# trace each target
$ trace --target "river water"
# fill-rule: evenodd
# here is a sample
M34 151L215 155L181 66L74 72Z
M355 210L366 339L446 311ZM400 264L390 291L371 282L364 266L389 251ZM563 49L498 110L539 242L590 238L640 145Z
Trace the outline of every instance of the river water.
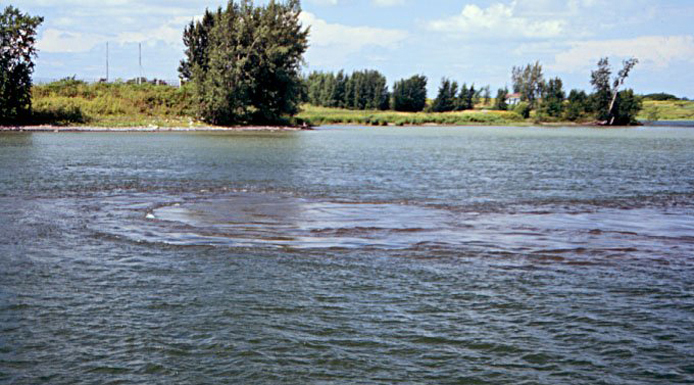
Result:
M385 128L335 127L302 132L256 133L2 133L0 142L0 383L45 384L378 383L499 384L694 384L694 129L667 127L644 127L631 129L453 128Z

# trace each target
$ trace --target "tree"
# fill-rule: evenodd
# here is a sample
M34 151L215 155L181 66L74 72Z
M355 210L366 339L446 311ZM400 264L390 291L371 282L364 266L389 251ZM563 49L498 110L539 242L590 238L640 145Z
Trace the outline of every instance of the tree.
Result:
M467 99L468 99L469 91L468 87L466 83L463 83L463 84L457 97L456 96L455 105L455 110L457 111L461 111L469 109Z
M458 85L455 81L451 82L448 78L444 78L439 89L438 96L434 101L432 107L432 111L437 112L444 112L453 111L455 107L455 102Z
M281 3L272 0L264 6L254 6L252 0L246 0L239 3L231 0L226 8L217 12L207 33L204 19L196 23L195 30L207 35L207 44L203 54L198 54L193 43L199 40L189 38L183 40L191 54L187 57L199 115L202 119L210 123L223 125L257 123L280 123L284 116L296 114L302 97L303 87L299 72L304 53L308 46L308 29L304 29L299 20L301 10L299 0L291 0Z
M565 93L563 89L563 84L561 79L557 77L558 78L550 79L543 91L542 96L542 100L540 108L540 114L547 117L553 118L557 118L561 117L564 109L564 105Z
M542 67L538 61L534 64L529 64L524 67L513 67L512 72L513 88L514 92L521 93L521 101L526 101L530 104L531 108L535 108L537 101L542 95L542 91L545 85L544 77Z
M484 100L484 106L488 106L490 103L491 99L491 95L490 86L488 85L482 89L482 97Z
M9 5L0 16L0 122L12 122L28 116L31 112L31 93L32 81L31 77L34 67L33 59L36 55L35 42L36 30L43 21L43 17L32 17Z
M178 69L181 79L188 81L192 79L194 68L205 73L209 68L209 44L210 34L215 22L221 15L222 11L219 7L216 14L206 10L201 21L197 23L193 21L185 28L183 35L183 42L186 47L184 59L180 61L179 69Z
M644 95L643 98L647 100L658 101L675 101L680 100L677 96L670 94L662 92L660 93L655 93Z
M420 75L416 75L408 79L403 79L395 83L392 96L393 102L393 109L397 111L412 112L418 112L423 110L426 104L426 95L427 77Z
M626 79L631 71L639 61L635 58L631 58L623 62L623 67L618 74L618 75L614 80L612 90L612 98L609 109L609 112L612 113L614 109L619 93L619 89L624 83ZM616 116L613 114L611 118L610 125L614 124ZM631 97L633 100L633 91Z
M642 99L630 89L618 93L615 99L613 112L611 117L611 121L610 125L633 125L638 124L636 117L642 108Z
M635 118L639 111L632 109L641 106L640 98L634 95L632 91L623 93L618 90L624 83L631 71L638 62L638 59L632 58L624 61L622 70L620 70L615 78L611 79L612 72L608 58L603 58L599 60L597 69L591 73L591 83L596 91L592 97L597 119L602 123L607 125L624 124L632 124L636 122ZM622 102L630 108L622 109L617 108L620 96L624 96ZM633 116L623 116L622 113L633 113Z
M587 94L583 91L573 89L570 93L568 97L568 103L565 109L564 118L570 121L576 121L583 117L589 110L589 99Z
M508 109L508 105L506 101L507 101L508 89L504 88L500 88L497 92L494 109L504 111Z
M315 106L336 107L361 110L368 109L388 109L390 96L385 76L374 70L354 71L351 75L345 75L342 70L336 75L332 73L312 72L305 80L309 102Z
M591 72L591 83L593 86L595 91L591 96L593 107L596 112L596 118L600 121L608 122L609 116L609 106L611 99L611 87L610 80L612 72L610 67L608 58L601 58L598 63L598 68L594 71Z
M474 109L475 101L477 93L475 90L474 83L469 89L465 83L464 83L456 100L456 105L455 110L458 111L469 110Z

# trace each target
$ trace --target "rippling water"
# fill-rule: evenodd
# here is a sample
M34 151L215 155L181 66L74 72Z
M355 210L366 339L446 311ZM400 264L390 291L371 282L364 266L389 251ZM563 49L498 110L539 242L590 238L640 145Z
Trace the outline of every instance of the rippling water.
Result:
M0 360L0 382L21 384L126 383L239 383L676 384L694 382L694 129L666 127L627 129L449 128L373 128L343 127L308 132L199 134L0 134Z

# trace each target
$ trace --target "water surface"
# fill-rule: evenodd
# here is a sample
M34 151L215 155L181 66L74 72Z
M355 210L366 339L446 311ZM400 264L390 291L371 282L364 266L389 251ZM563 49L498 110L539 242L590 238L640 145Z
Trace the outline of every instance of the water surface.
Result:
M445 128L383 128L337 127L308 132L258 133L139 133L0 134L0 378L0 382L21 384L126 383L441 383L684 384L694 381L694 130L651 126L633 129Z

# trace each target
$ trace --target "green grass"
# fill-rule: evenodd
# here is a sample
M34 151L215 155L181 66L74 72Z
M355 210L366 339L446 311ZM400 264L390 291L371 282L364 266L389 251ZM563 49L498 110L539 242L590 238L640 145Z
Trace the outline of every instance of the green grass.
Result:
M410 125L425 125L429 124L442 125L516 125L523 124L524 120L514 112L504 111L483 111L477 110L471 111L440 113L428 113L422 112L416 113L370 110L363 111L334 108L318 107L305 104L297 117L314 125L351 124L380 126L393 125L399 126Z
M694 101L651 101L647 100L643 102L643 109L638 116L638 120L694 120Z
M119 83L111 84L87 84L83 82L68 79L44 85L34 86L32 92L33 117L30 123L41 124L112 127L146 126L153 125L162 127L187 126L191 124L192 96L188 88L176 88L168 86L146 84L140 85Z
M140 85L120 83L110 84L93 84L67 79L57 82L33 87L33 115L30 124L109 127L140 127L144 126L173 127L199 126L203 124L192 119L193 114L192 93L188 87L178 88L161 85L144 84ZM517 125L532 124L533 117L526 121L515 112L482 110L442 113L410 113L370 110L362 111L304 105L299 115L292 121L305 121L313 125L347 124L380 126L391 125L401 126L408 125ZM694 120L694 101L647 101L638 117L641 120Z

